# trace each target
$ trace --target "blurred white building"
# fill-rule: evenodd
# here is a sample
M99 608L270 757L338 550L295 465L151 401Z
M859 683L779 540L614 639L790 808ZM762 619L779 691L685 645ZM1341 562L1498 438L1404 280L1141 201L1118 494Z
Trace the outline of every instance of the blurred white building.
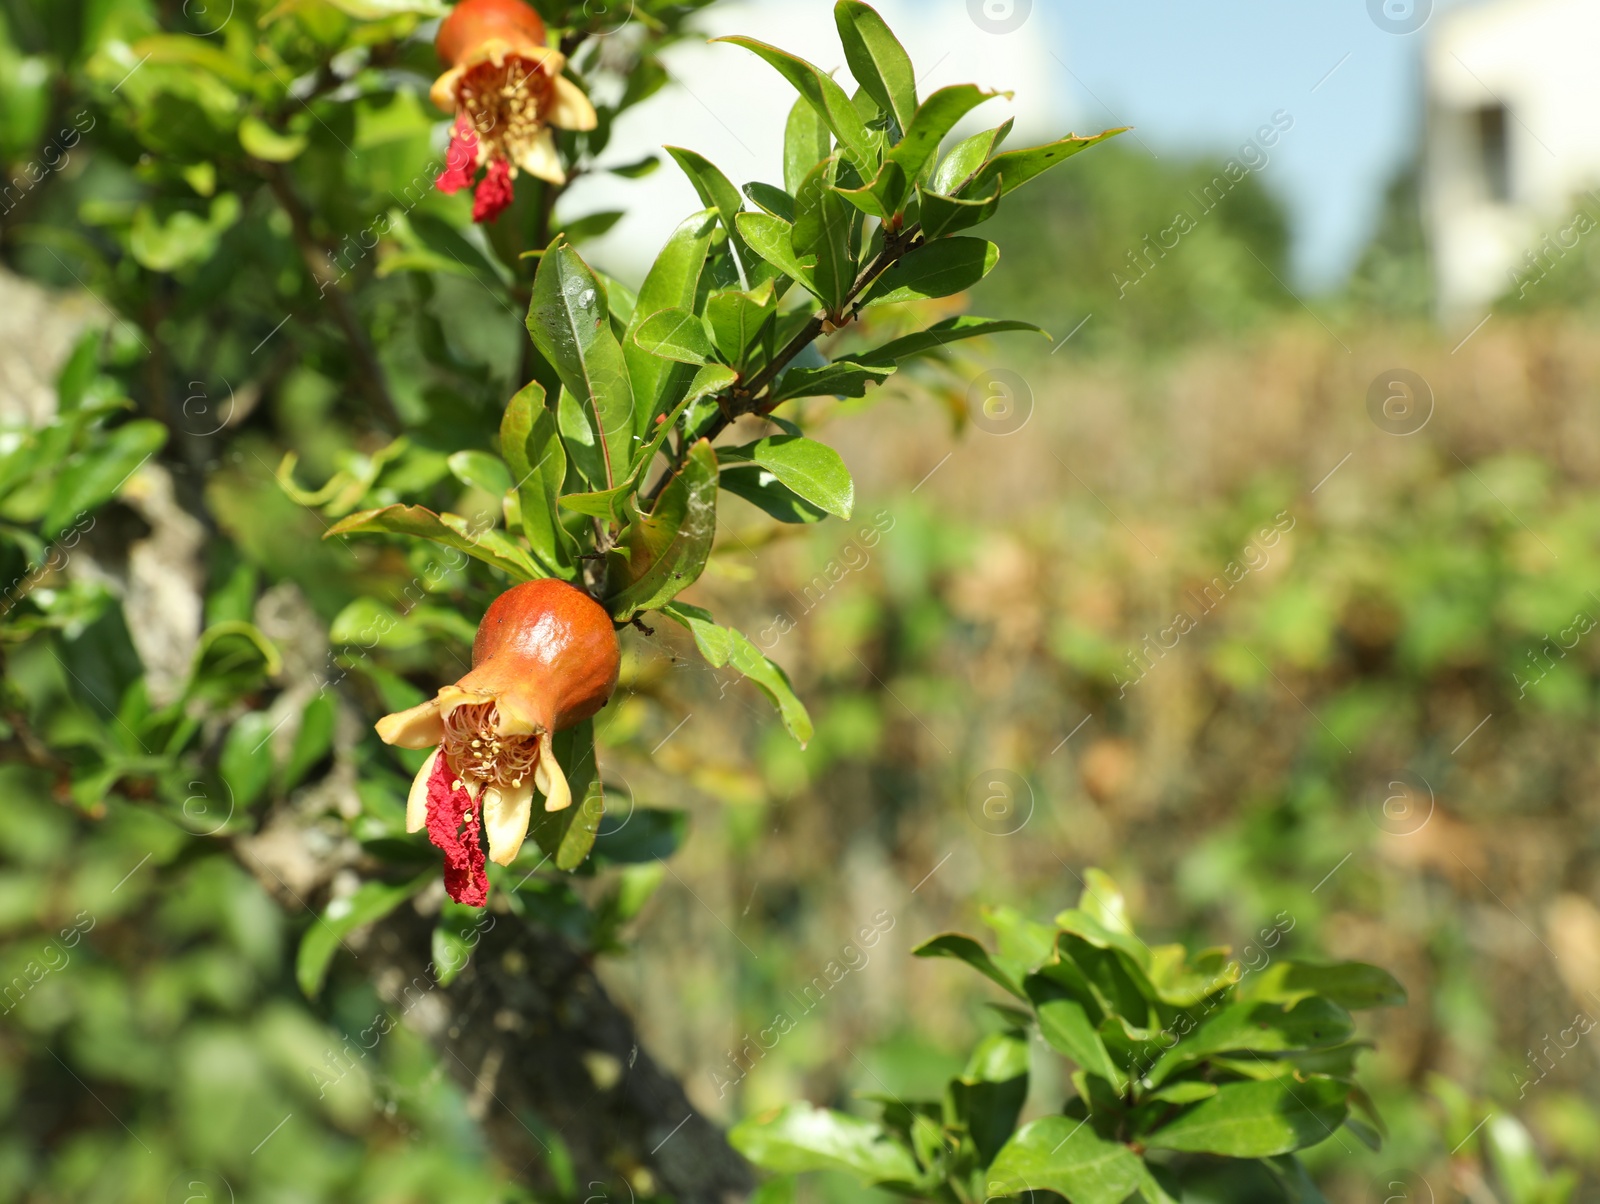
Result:
M1430 24L1424 63L1427 116L1422 199L1434 257L1440 306L1445 318L1471 318L1513 287L1536 287L1539 275L1581 238L1600 238L1600 198L1580 195L1600 184L1600 0L1489 0L1441 14Z

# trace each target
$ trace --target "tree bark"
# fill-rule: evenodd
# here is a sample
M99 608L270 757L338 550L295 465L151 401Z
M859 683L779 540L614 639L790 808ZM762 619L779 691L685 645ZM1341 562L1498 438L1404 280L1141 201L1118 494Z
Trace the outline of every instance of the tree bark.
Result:
M690 1104L681 1085L641 1049L631 1019L608 995L587 960L561 939L508 914L485 923L467 965L447 988L435 985L428 956L432 919L404 905L375 926L360 958L387 1004L432 1040L451 1073L469 1095L472 1109L497 1154L516 1181L537 1189L556 1190L550 1149L559 1142L571 1159L578 1198L626 1201L660 1192L683 1204L723 1204L744 1199L754 1187L751 1169L728 1145L721 1131Z

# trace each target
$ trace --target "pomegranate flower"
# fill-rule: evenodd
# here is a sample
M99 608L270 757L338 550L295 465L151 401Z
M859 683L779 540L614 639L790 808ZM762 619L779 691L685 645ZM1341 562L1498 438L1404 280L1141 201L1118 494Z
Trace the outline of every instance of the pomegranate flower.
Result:
M476 222L492 221L513 201L513 180L520 170L558 185L567 180L556 151L551 126L581 131L596 128L596 112L582 90L564 76L565 56L547 45L542 18L521 0L463 0L441 23L435 46L447 69L432 85L430 96L437 108L456 114L444 170L435 184L448 194L472 186L481 168L485 172L475 191L473 217Z
M427 830L431 841L444 852L446 890L455 901L483 907L488 892L480 833L487 832L489 859L505 866L516 858L528 830L534 790L544 795L546 811L558 811L572 804L570 788L550 744L552 735L596 714L614 691L619 667L619 645L608 613L588 595L566 583L546 578L516 585L491 603L475 635L471 670L455 684L442 687L433 699L377 721L378 735L392 746L433 750L415 777L407 801L407 831Z

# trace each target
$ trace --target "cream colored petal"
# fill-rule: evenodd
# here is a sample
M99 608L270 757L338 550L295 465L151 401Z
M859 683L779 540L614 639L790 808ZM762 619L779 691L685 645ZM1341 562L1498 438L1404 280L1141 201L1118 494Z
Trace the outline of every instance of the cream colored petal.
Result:
M442 743L444 734L439 699L435 698L403 711L383 716L375 725L376 730L382 740L388 744L411 749L425 749Z
M428 783L442 750L436 747L425 761L415 776L408 795L406 815L406 832L414 833L422 830L426 827Z
M454 113L457 105L457 85L466 71L466 66L457 66L449 69L439 76L430 87L430 99L436 108L448 113Z
M517 155L517 166L531 175L558 185L566 183L566 177L559 160L552 133L547 127L537 131Z
M531 814L531 804L534 786L531 781L525 780L520 787L485 786L483 792L483 819L488 838L490 859L501 865L508 865L515 859L526 836Z
M536 779L543 777L541 790L545 797L545 811L552 812L563 810L571 805L572 799L570 788L563 772L553 752L552 740L545 738L540 742L540 758Z
M589 99L575 83L562 75L556 74L553 78L553 98L551 107L545 116L549 124L571 130L593 130L597 124L597 115Z
M513 690L500 694L496 699L496 734L501 736L520 737L532 736L538 732L542 725L539 718L525 702L518 691Z
M462 706L492 702L496 700L494 694L464 689L457 685L452 684L441 687L434 701L439 710L442 722L448 719L455 709Z

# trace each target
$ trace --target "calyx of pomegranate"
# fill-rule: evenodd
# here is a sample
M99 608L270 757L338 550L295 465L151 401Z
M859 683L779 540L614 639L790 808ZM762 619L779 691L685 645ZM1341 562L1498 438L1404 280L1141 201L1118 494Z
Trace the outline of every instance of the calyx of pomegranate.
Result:
M428 830L431 840L447 854L446 884L453 898L482 906L486 889L482 852L477 846L479 818L488 838L489 858L506 865L516 858L528 830L534 791L544 796L546 811L558 811L572 804L571 791L552 747L552 735L592 716L606 704L615 688L620 662L619 645L608 613L587 594L563 582L547 579L522 583L498 596L485 613L474 640L471 670L455 684L443 686L432 700L379 719L376 732L387 743L405 748L433 750L413 781L407 805L407 831Z

